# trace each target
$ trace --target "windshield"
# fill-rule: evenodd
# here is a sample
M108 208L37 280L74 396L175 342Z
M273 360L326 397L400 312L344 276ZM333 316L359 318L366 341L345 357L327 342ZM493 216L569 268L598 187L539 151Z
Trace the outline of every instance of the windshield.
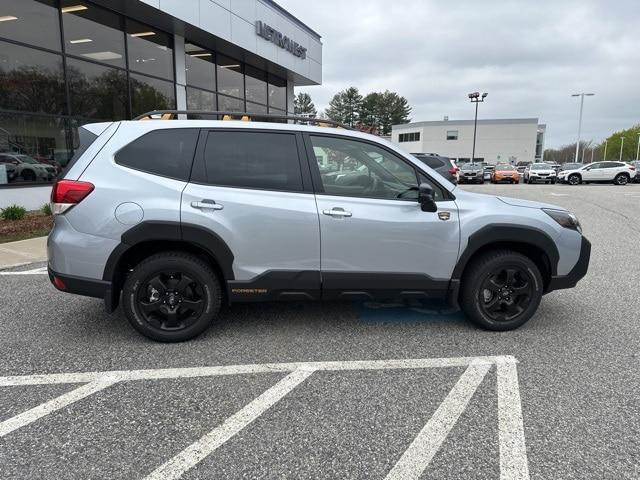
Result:
M468 164L464 164L461 168L463 170L470 170L482 168L482 165L475 163L466 163Z
M510 171L515 170L513 169L515 168L510 165L499 165L494 169L497 171Z
M545 164L534 164L532 165L531 166L531 170L547 170L552 169L551 165Z
M39 162L32 158L26 155L16 155L16 159L17 157L21 162L31 164L39 164Z

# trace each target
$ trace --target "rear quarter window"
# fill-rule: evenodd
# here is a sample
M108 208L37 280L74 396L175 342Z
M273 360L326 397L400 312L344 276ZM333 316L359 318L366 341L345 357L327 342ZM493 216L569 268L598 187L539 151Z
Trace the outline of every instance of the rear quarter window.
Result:
M123 166L148 173L184 181L189 179L199 132L199 129L161 129L150 132L135 140L120 150L115 156L116 163Z

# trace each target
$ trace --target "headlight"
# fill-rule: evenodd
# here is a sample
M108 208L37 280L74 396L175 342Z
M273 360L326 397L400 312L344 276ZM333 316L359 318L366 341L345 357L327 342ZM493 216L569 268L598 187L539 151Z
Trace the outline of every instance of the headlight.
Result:
M541 209L558 223L565 228L568 228L576 231L582 234L582 229L579 221L575 215L569 212L565 211L550 209Z

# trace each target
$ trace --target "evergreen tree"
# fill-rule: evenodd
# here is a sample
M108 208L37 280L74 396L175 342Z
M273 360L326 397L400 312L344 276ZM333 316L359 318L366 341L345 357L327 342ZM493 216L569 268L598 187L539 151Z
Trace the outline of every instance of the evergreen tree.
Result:
M345 90L338 93L332 98L326 111L327 116L332 120L342 123L348 126L352 127L359 123L359 116L362 106L363 98L356 87L350 87Z
M294 111L296 115L301 115L305 116L314 117L318 114L315 106L312 101L311 97L308 93L300 92L294 99Z

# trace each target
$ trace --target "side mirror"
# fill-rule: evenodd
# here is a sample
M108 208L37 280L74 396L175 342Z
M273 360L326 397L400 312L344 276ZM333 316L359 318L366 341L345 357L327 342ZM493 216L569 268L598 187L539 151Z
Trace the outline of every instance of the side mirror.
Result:
M418 201L421 207L421 210L425 212L437 212L437 206L434 200L433 195L433 190L431 186L426 183L421 183L419 187Z

